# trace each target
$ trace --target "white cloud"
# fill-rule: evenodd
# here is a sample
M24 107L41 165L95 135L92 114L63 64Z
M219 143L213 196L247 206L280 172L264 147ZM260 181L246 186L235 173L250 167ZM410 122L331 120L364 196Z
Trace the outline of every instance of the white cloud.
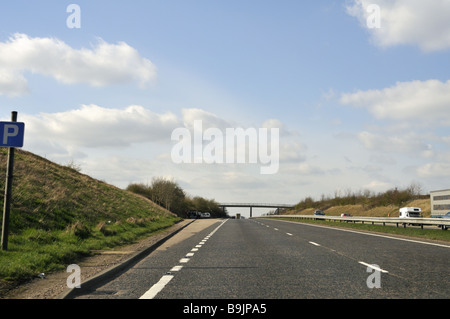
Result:
M390 136L376 135L366 131L358 133L357 137L363 144L367 149L380 151L381 152L394 152L406 154L414 154L419 157L430 157L432 154L432 146L424 142L421 137L414 133L405 134L400 136Z
M380 90L358 91L354 93L350 93L342 94L340 101L343 104L367 108L372 115L379 119L408 120L414 120L410 124L415 126L424 124L443 125L448 125L450 122L450 114L449 110L450 100L450 79L446 82L442 82L438 80L430 80L426 81L398 82L394 86Z
M78 109L55 113L42 113L36 116L22 114L22 119L26 124L26 133L32 140L47 141L51 144L57 143L66 147L85 147L89 148L120 147L127 147L134 143L153 142L170 142L171 131L181 123L173 113L158 114L137 105L129 106L123 109L110 109L95 105L84 105Z
M182 108L183 123L186 128L193 129L194 125L194 121L202 121L203 129L212 128L216 128L224 130L228 127L234 127L235 125L226 120L222 119L217 115L198 108Z
M202 120L203 130L211 127L219 129L225 135L227 128L247 127L242 125L238 126L213 114L201 109L183 109L181 117L169 112L160 114L139 105L132 105L122 109L116 108L108 108L92 104L79 106L81 108L55 113L41 113L37 115L21 114L21 121L26 122L26 141L25 146L30 150L56 158L84 158L95 152L120 150L144 143L158 143L158 151L169 152L175 143L172 139L172 132L177 128L186 128L193 133L193 125L195 120ZM284 162L294 162L303 161L306 146L294 139L292 135L288 135L285 140L280 142L280 159ZM235 143L233 153L249 155L249 151L253 146L249 144L242 148ZM269 121L282 127L283 123L279 121ZM227 147L224 152L231 151Z
M395 186L391 183L377 180L374 180L363 186L363 189L365 189L369 190L373 192L382 192L394 187Z
M23 94L27 92L26 81L22 74L26 71L52 77L61 82L69 84L78 83L87 83L93 86L100 86L136 82L143 88L156 78L156 69L151 61L140 56L136 49L123 42L116 44L110 44L100 39L96 47L92 49L74 49L62 41L54 38L32 38L24 34L16 33L5 42L0 42L0 94L6 94L12 96Z
M419 177L427 178L430 177L449 177L450 175L450 164L448 163L427 163L427 164L420 166L416 171Z
M379 0L375 1L371 0L352 0L346 6L348 14L357 17L360 21L363 27L368 28L376 45L384 47L406 44L418 45L425 52L450 49L450 1L446 0ZM373 12L367 11L368 6L372 4L377 4L381 10L380 13L380 28L369 28L367 24L367 20Z
M92 104L57 113L42 113L35 115L22 113L20 120L26 123L25 149L62 164L72 161L81 168L82 172L120 187L124 187L133 182L146 182L157 176L174 176L187 192L213 198L220 192L219 200L240 201L246 199L247 189L273 189L274 185L285 185L289 178L288 183L297 186L308 181L298 181L299 176L315 176L330 172L315 165L297 165L305 160L305 146L292 135L280 136L280 172L272 175L260 175L260 168L268 166L262 163L208 164L177 164L172 161L170 154L174 144L171 138L172 131L176 128L189 126L193 120L205 120L205 128L212 126L222 130L233 125L230 121L201 109L184 109L180 115L169 113L155 113L142 106L134 105L122 108L108 108ZM266 201L286 201L296 191L294 187L288 191L272 192ZM260 126L283 126L283 122L268 120ZM242 121L238 127L247 127L246 121Z
M441 138L442 142L450 145L450 136L446 136Z
M306 152L307 148L306 145L296 140L292 140L288 141L283 141L280 145L280 162L284 163L288 163L292 162L296 163L305 161L306 159Z
M19 72L10 68L4 67L0 67L0 95L5 94L12 97L23 95L29 93L29 90L27 86L27 82L24 76Z
M297 166L297 168L298 172L303 175L319 175L324 174L324 170L321 168L317 166L312 165L308 163L302 163Z

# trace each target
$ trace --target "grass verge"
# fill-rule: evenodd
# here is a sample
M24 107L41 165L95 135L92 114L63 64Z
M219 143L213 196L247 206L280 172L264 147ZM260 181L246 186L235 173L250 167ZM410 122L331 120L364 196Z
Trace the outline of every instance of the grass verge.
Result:
M25 282L41 273L49 273L64 269L70 264L79 262L83 257L90 256L93 250L104 250L133 243L139 239L149 236L173 225L182 219L174 214L139 195L118 188L90 177L69 166L59 165L34 154L18 149L16 154L10 217L8 247L7 251L0 251L0 293L13 286ZM0 148L0 174L6 171L6 151ZM3 207L5 179L0 176L0 207Z
M19 234L10 235L8 251L0 251L0 283L5 290L12 285L16 285L35 277L40 273L48 273L65 269L66 265L77 263L84 257L93 255L92 250L104 250L134 243L139 239L152 235L175 224L180 218L173 216L144 220L137 223L132 220L113 224L101 225L92 229L81 226L72 227L65 230L53 230L28 229Z

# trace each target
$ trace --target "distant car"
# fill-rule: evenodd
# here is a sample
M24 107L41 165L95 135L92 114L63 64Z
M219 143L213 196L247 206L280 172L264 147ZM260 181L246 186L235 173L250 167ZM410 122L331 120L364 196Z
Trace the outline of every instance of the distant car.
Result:
M450 212L449 212L446 214L438 217L441 218L450 218Z
M352 215L348 213L343 213L342 212L341 217L352 217Z
M325 216L325 213L321 210L317 210L314 212L314 216ZM316 218L316 220L324 220L321 218Z
M196 219L200 217L200 213L196 211L189 211L187 214L187 218L194 219Z
M315 212L314 210L314 215L317 216L325 216L325 213L321 210L316 210Z
M447 213L447 214L439 216L436 216L436 218L449 219L450 219L450 212ZM443 230L447 230L450 226L444 225L441 226Z

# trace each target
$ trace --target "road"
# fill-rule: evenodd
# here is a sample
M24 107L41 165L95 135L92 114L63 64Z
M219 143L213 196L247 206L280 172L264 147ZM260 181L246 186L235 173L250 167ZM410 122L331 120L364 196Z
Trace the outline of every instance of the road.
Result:
M442 245L397 239L386 236L375 236L362 233L304 224L263 219L248 219L240 220L230 219L226 220L197 220L129 270L87 294L77 297L81 299L299 299L332 299L341 298L350 299L421 298L450 299L450 245Z

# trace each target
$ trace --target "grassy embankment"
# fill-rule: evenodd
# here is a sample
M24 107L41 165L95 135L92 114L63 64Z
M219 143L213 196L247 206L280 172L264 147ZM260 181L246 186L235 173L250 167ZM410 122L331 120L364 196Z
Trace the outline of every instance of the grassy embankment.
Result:
M181 219L180 218L143 197L107 184L80 173L71 167L58 165L28 152L16 150L8 247L8 251L0 251L0 287L25 281L39 274L65 269L69 264L76 263L83 257L91 255L93 250L102 250L131 243L140 238L171 226ZM3 209L5 176L2 172L6 172L6 149L0 149L0 205Z

